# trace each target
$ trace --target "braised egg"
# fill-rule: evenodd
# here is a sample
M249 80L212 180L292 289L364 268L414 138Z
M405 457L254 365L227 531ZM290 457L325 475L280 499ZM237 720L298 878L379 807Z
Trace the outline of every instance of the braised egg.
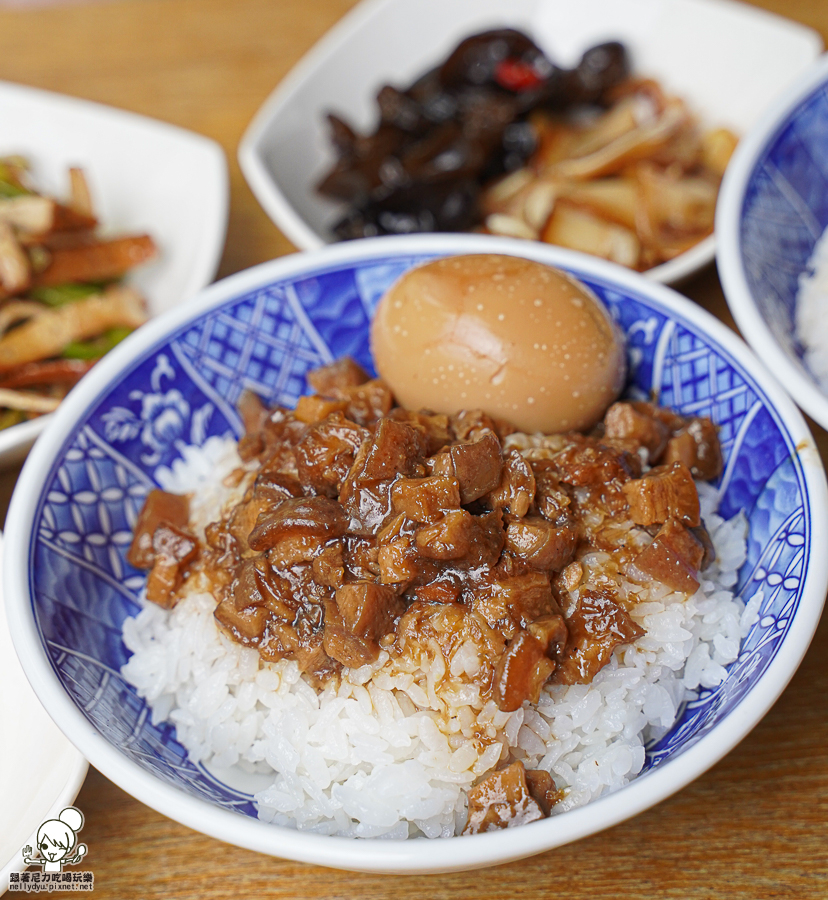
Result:
M460 408L481 408L490 415L510 421L523 431L551 433L586 429L597 422L622 389L625 377L625 351L620 331L593 292L569 274L523 257L482 254L442 258L406 272L382 297L372 324L371 343L375 366L403 406L451 413Z

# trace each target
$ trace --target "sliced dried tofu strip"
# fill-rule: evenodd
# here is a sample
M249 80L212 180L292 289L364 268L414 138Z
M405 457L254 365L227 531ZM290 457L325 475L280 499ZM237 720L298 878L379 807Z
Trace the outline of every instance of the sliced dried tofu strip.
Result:
M112 328L119 327L137 328L146 321L147 315L144 302L139 294L132 289L120 286L108 288L104 293L90 296L54 309L48 309L30 319L0 338L0 371L5 371L25 363L58 355L69 342L90 339Z
M28 287L31 279L31 270L28 257L18 241L11 226L0 219L0 298L11 296L22 291Z
M45 197L33 195L22 195L13 197L0 199L0 221L5 222L13 228L19 231L31 234L41 234L50 231L53 227L55 212L55 202Z
M60 403L60 399L52 397L4 388L0 388L0 407L42 414L54 411Z
M70 247L52 248L50 263L34 279L35 286L52 286L70 283L97 282L118 278L135 266L149 260L156 255L156 246L148 234Z
M10 328L18 323L33 316L41 314L44 310L43 304L38 301L26 300L9 300L0 309L0 337Z
M73 167L69 169L70 189L70 205L73 210L82 216L95 217L91 194L84 171L81 168Z

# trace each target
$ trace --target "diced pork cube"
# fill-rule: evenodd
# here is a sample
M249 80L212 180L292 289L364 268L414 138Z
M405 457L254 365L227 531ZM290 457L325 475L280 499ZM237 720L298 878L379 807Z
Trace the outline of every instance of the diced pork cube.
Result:
M527 700L533 703L538 701L542 687L548 680L555 670L555 663L546 654L545 649L539 640L526 631L520 631L507 646L495 669L492 691L496 703L501 710L507 712L516 710Z
M666 465L676 461L684 463L690 470L694 477L704 480L713 480L722 473L724 462L716 426L708 418L695 418L689 420L685 426L674 434L668 442L662 460Z
M526 824L543 818L544 814L540 806L530 792L523 763L518 760L505 768L492 773L468 792L469 818L462 834L474 834Z
M661 528L654 539L634 560L632 573L649 577L664 584L673 590L691 594L699 588L699 582L697 576L705 556L705 547L701 540L677 520L671 518Z
M671 433L669 427L654 415L654 408L652 404L632 402L616 402L609 407L604 419L605 434L607 438L630 442L647 450L649 463L657 460L663 452Z
M644 635L644 631L616 601L617 599L609 589L596 590L586 589L581 591L576 608L566 619L569 639L563 651L558 657L558 666L553 677L553 682L565 684L590 683L597 674L609 661L613 650L618 646L632 642Z
M631 517L635 523L644 526L662 524L672 517L685 525L693 527L700 525L700 510L698 492L689 468L681 462L656 467L648 472L641 478L626 482L622 488L629 504Z

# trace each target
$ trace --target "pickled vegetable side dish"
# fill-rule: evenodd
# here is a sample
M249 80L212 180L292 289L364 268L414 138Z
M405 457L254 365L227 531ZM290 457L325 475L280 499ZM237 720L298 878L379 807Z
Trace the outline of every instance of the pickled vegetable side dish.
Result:
M722 175L737 140L726 128L704 129L682 99L668 95L654 80L633 75L625 46L613 41L589 49L574 70L559 68L524 34L509 28L476 34L461 42L449 58L403 90L386 84L378 94L379 123L373 134L359 135L335 113L328 116L337 162L317 186L322 195L347 203L347 212L333 225L333 235L340 240L374 235L437 231L480 231L541 241L588 252L642 271L676 257L712 233L715 204Z

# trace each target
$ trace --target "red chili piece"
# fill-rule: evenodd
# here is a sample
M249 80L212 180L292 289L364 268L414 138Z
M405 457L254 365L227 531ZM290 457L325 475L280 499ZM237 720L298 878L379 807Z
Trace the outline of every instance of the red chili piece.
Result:
M543 80L538 74L532 65L516 58L506 58L497 65L494 74L494 80L503 88L516 92L520 92L535 88L541 84Z

